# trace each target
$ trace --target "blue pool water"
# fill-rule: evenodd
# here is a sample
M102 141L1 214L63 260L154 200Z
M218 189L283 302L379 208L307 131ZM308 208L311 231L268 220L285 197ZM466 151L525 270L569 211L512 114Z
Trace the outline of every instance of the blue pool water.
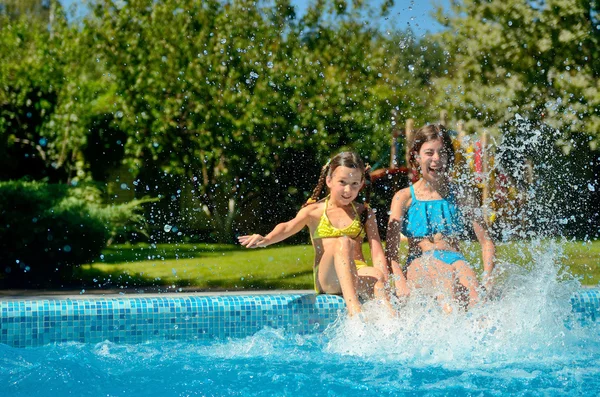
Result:
M415 299L404 306L401 318L392 318L374 302L366 306L367 319L348 319L342 315L327 324L313 326L312 332L301 331L292 321L278 328L266 326L248 336L220 337L215 335L187 340L150 339L143 342L61 342L26 348L0 344L0 381L3 386L1 396L46 396L67 395L90 396L345 396L358 394L368 396L408 394L415 395L597 395L600 391L600 327L594 317L598 310L599 291L580 291L576 300L565 299L568 288L563 291L549 290L544 302L507 290L501 299L466 313L444 314L431 301ZM299 300L296 296L262 296L260 300L281 302L301 317L309 313L288 304ZM343 307L339 297L312 297L300 299L308 307L330 301ZM234 297L201 297L218 301L254 301L256 296ZM282 312L274 317L286 319L285 309L278 309ZM234 305L229 305L234 314L240 310Z
M407 352L399 351L398 347L379 344L369 347L366 353L358 353L359 346L350 346L349 351L344 351L345 340L336 340L336 334L287 335L283 330L265 329L254 335L240 339L193 342L155 341L133 345L105 342L90 344L73 342L26 349L0 346L0 380L3 385L2 395L21 396L50 396L63 395L98 396L346 396L359 394L365 396L396 395L403 393L422 395L472 394L477 395L597 395L600 391L600 340L597 330L586 329L587 337L575 342L566 333L561 341L551 341L549 348L543 341L511 357L495 352L476 351L454 358L423 345L416 337L409 344L414 346Z

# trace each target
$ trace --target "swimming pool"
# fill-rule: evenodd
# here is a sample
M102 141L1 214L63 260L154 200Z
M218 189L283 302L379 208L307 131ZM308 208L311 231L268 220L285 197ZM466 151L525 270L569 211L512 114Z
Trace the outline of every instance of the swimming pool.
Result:
M484 309L447 316L422 301L404 306L402 318L391 318L374 303L366 306L367 321L339 316L344 310L343 300L338 296L304 294L232 295L217 296L181 295L138 297L27 300L7 299L0 301L0 380L5 387L2 395L20 396L69 394L85 396L184 395L302 396L389 395L405 394L428 395L473 394L567 395L596 394L600 392L600 332L597 320L600 312L600 290L558 291L543 291L547 299L526 303L532 298L507 292L501 302L490 302Z

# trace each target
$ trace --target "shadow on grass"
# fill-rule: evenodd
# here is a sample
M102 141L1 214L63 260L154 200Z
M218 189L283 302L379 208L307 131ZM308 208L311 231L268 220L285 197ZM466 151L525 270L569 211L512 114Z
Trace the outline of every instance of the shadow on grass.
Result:
M203 280L199 284L198 279L191 278L173 277L166 279L149 277L138 274L131 275L125 271L104 271L93 267L85 269L79 268L75 271L72 283L68 283L64 286L101 289L125 288L129 289L144 288L167 288L178 287L197 290L260 290L283 289L313 289L313 269L293 273L289 273L276 278L255 278L251 275L240 279L223 279L215 278Z

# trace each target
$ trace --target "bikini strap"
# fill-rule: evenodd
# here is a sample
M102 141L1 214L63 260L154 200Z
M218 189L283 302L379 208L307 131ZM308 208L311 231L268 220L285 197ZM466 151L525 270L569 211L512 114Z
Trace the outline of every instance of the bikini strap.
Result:
M411 184L409 188L413 201L418 201L416 197L416 195L414 189L414 184Z
M362 221L361 217L356 208L354 204L354 202L351 202L352 207L354 211L355 215L353 222L357 219L359 220L360 226L361 227L358 233L354 238L356 238L360 236L362 234L363 230L366 232L366 230ZM364 211L368 211L368 208L364 208L363 212Z
M354 218L354 219L359 218L360 218L360 216L354 204L354 202L351 202L351 205L353 209L355 217ZM365 209L366 211L366 208Z

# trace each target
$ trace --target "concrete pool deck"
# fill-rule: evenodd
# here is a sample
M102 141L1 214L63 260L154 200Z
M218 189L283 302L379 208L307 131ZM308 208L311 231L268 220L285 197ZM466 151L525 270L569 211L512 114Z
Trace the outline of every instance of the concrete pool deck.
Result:
M119 288L97 289L24 289L0 289L0 300L28 300L51 299L88 299L105 298L166 297L207 296L268 295L279 295L298 294L303 295L314 294L314 290L309 289L289 290L220 290L214 289L210 290L200 289L190 287L172 288L154 288L124 289ZM581 286L582 291L600 290L600 286Z

